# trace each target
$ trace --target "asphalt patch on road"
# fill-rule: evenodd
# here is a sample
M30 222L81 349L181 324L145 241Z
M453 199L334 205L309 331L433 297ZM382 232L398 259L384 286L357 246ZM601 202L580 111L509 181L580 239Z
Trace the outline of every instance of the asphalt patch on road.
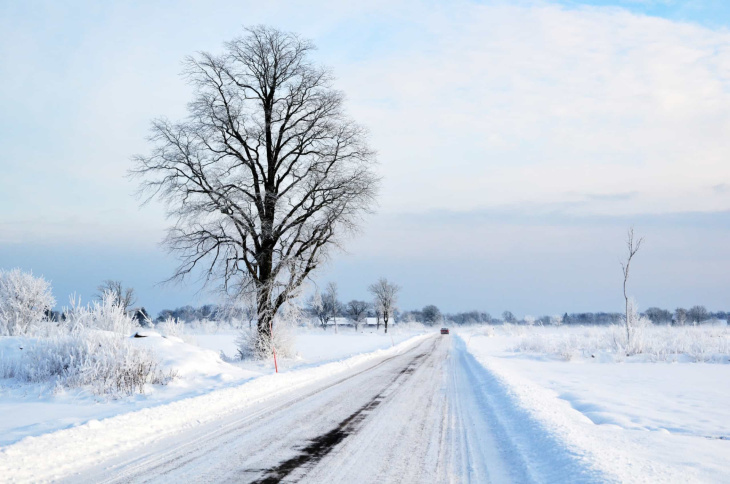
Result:
M335 428L310 440L308 444L299 450L297 455L270 468L263 470L263 477L252 482L256 484L270 484L279 483L297 469L312 467L329 453L346 438L357 431L361 424L370 413L380 405L384 398L385 389L368 402L339 423ZM402 370L395 377L386 387L388 388L405 375L412 375L420 360L427 356L425 353L417 356Z

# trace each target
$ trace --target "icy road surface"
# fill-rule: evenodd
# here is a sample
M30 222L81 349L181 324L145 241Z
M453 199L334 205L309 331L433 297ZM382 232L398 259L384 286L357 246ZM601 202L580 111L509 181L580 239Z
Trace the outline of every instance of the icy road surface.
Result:
M418 482L604 482L612 480L597 472L523 415L514 410L505 389L466 351L463 341L457 337L436 335L426 339L405 353L381 360L340 377L335 381L321 382L249 408L243 412L160 441L154 445L119 456L99 466L69 477L68 482L360 482Z

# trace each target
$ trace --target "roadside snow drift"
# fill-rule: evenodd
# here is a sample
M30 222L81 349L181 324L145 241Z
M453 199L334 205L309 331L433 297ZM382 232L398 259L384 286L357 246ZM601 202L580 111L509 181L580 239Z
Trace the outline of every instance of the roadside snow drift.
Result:
M75 470L95 464L126 450L145 445L189 428L209 422L280 394L286 393L402 352L431 335L420 335L412 338L391 348L357 356L311 368L259 377L240 385L219 390L199 396L179 400L169 404L127 413L103 420L92 420L83 425L35 437L27 437L16 443L0 449L0 476L9 481L44 481L59 478ZM164 351L182 343L153 336L137 339L146 341L141 344L158 346ZM215 370L221 365L211 357L206 363L208 370L203 369L203 375L210 375L210 369ZM181 371L199 372L198 369L183 367ZM172 351L167 357L173 358Z
M462 331L465 346L482 366L492 387L490 395L503 395L502 407L524 412L523 422L532 421L591 467L617 482L730 482L730 439L730 421L727 410L730 388L725 384L730 378L730 365L702 363L653 363L641 358L618 362L611 358L583 358L573 361L560 361L555 358L512 351L516 338L490 329ZM528 442L521 447L528 449L533 445L527 429L515 428L514 440ZM544 449L549 453L551 445Z

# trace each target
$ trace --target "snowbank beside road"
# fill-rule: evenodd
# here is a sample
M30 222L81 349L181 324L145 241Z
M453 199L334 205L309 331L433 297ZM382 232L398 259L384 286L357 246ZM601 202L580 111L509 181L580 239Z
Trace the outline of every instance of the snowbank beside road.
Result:
M157 331L139 330L143 338L131 338L120 334L108 333L108 338L116 338L138 349L147 350L153 355L162 373L176 376L165 385L145 385L143 395L97 396L86 387L68 388L53 380L31 383L13 378L2 378L3 364L24 365L24 353L37 342L33 337L0 337L0 446L12 444L27 436L35 436L84 424L90 420L101 420L123 413L160 405L240 384L248 380L274 371L273 362L238 361L220 357L222 351L229 356L234 355L239 331L227 329L211 334L187 333L180 335L183 339L174 335L161 336ZM336 334L315 329L298 331L296 342L297 358L279 360L279 370L290 370L314 366L389 347L420 333L413 331L398 331L395 335L359 333L343 328Z
M295 335L295 351L298 357L279 361L280 367L289 369L346 358L360 353L367 352L388 348L424 331L403 330L399 328L390 328L388 334L370 329L362 330L357 332L349 327L341 327L337 334L332 327L326 331L316 328L307 329L297 328ZM197 333L193 331L187 332L185 336L199 346L212 350L218 353L223 352L227 357L234 358L238 350L236 342L238 331L234 330L229 330L216 333Z
M522 408L537 427L552 435L568 449L595 469L619 482L722 482L730 480L730 465L726 462L730 451L730 441L726 440L730 426L726 405L730 392L724 383L730 376L728 365L686 363L676 364L639 362L625 363L589 361L564 362L508 351L514 344L515 338L493 332L477 330L461 332L469 351L498 384L494 391L502 394L515 406Z
M260 377L238 386L223 389L199 396L176 401L172 403L112 417L102 421L94 420L77 427L35 437L28 437L12 445L0 449L0 476L9 481L41 481L54 479L70 473L77 469L92 465L123 451L148 444L186 429L212 421L278 395L296 391L314 383L336 378L349 372L407 350L433 334L414 337L394 347L307 369Z
M187 344L175 337L163 337L152 331L139 331L147 337L136 338L108 332L92 342L98 344L124 344L135 350L144 350L155 363L162 374L175 376L165 385L144 385L144 394L97 395L86 386L69 387L63 384L63 377L53 375L30 382L15 377L0 379L0 445L8 445L28 436L34 436L79 425L94 419L103 419L122 413L167 403L174 400L193 396L259 376L261 372L241 368L223 361L217 352ZM56 340L27 337L0 337L0 376L7 372L2 369L24 368L26 372L37 372L44 362L37 359L52 357L43 354ZM93 344L80 338L81 344ZM60 347L56 352L64 351L66 347Z

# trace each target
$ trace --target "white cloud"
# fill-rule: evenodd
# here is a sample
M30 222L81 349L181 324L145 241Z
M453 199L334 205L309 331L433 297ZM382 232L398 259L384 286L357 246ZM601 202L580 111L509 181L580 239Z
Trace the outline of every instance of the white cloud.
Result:
M181 57L198 49L213 49L240 31L240 23L270 22L314 37L320 46L319 57L332 66L349 97L351 114L371 129L374 147L379 150L385 182L380 210L390 213L439 209L470 210L516 203L556 203L576 201L584 194L597 194L590 203L575 209L604 214L727 210L730 202L707 188L730 178L726 156L730 148L730 33L631 13L618 8L567 8L542 2L520 4L453 2L448 5L408 1L360 4L356 7L328 1L300 6L232 7L221 17L222 2L209 8L190 4L173 12L161 7L93 8L91 18L72 24L72 17L56 8L32 13L44 21L14 27L16 43L0 45L15 67L1 73L13 88L0 97L4 124L16 127L2 162L6 175L0 197L30 199L28 206L0 212L0 221L39 220L38 224L23 230L23 237L43 233L46 223L84 210L86 224L64 227L71 238L101 225L122 239L142 231L155 240L163 223L160 209L131 210L134 184L122 179L132 154L146 149L144 138L150 118L159 115L181 116L189 93L177 75ZM601 200L601 194L636 193L631 198ZM65 34L66 49L51 49L52 43ZM112 223L106 219L110 210L119 214ZM35 25L52 33L28 32Z
M591 8L480 6L462 2L456 13L438 9L417 18L423 33L418 38L402 40L387 59L369 59L346 73L347 92L357 93L357 106L372 127L383 159L387 185L384 208L390 211L439 208L466 209L520 201L560 201L570 192L640 192L624 211L649 212L727 209L727 203L707 194L706 184L729 173L726 157L730 147L730 139L724 134L730 126L730 35L693 25L637 15L619 9ZM373 106L369 99L386 97L391 107Z

